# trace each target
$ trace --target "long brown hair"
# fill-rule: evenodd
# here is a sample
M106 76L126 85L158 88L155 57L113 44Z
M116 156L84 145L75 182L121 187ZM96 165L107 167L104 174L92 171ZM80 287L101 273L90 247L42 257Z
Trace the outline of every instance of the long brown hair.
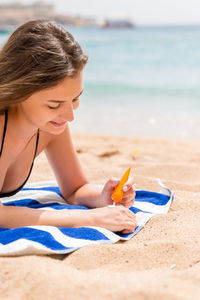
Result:
M2 113L10 106L24 101L35 92L47 88L54 86L67 77L74 77L84 66L87 62L87 57L83 52L79 44L77 43L72 35L62 27L54 22L49 20L34 20L26 23L17 28L11 35L0 52L0 113Z

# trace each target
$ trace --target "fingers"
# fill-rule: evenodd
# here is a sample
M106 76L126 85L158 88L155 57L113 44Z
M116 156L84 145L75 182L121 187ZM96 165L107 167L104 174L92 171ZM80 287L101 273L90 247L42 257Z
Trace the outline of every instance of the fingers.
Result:
M136 217L134 213L130 210L129 209L124 207L125 206L120 205L119 207L119 205L115 207L118 209L119 209L122 214L127 216L129 218L127 219L136 222Z
M136 194L135 190L132 190L128 191L129 192L123 194L123 198L122 198L121 202L125 200L134 200L136 195Z
M134 199L135 201L134 197L133 199L121 201L120 203L116 203L116 206L124 206L125 208L129 208L133 206L134 204Z
M126 192L132 188L135 189L134 186L135 183L132 177L129 177L129 178L125 184L124 183L123 191Z
M126 208L129 208L133 206L134 204L134 200L130 201L127 201L121 204Z
M133 232L135 228L134 229L128 230L129 229L122 230L122 234L128 234L133 233Z
M122 230L123 235L124 234L128 234L134 232L134 231L137 226L136 220L135 222L131 221L129 222L127 222L125 226L125 229Z
M136 221L134 221L130 220L126 222L122 225L124 226L121 226L121 230L118 231L120 231L124 234L133 233L135 229L137 226L137 225Z
M134 213L127 208L121 205L117 205L119 206L114 206L120 210L122 215L120 219L121 219L122 223L121 225L122 231L122 233L126 234L128 233L132 233L136 227L137 225L136 217Z
M127 192L124 192L122 200L117 204L119 204L123 205L128 208L132 206L133 206L135 199L136 194L135 191L134 187L136 186L131 186Z
M133 180L131 177L130 180L129 179L125 185L124 184L123 191L124 191L122 201L125 200L131 200L132 197L132 201L134 197L135 199L135 188L136 184L133 184Z
M136 222L136 217L134 213L130 210L128 208L128 214L131 219L135 222Z
M135 185L134 181L132 177L130 177L124 185L123 187L123 191L126 192L130 190L131 188L134 189L135 189ZM120 180L115 178L111 178L107 183L108 184L114 187L115 187L119 184Z
M119 182L120 181L114 178L112 178L108 180L105 185L106 188L111 189L115 188L118 184Z
M111 193L112 193L119 183L119 180L114 178L112 178L108 180L104 187L104 191Z
M124 191L123 198L129 197L128 196L130 195L135 191L135 187L133 178L129 178L123 187L123 193ZM108 180L104 187L104 191L107 192L113 192L114 190L118 185L120 181L120 180L113 178L112 178Z
M136 226L137 226L136 217L134 213L127 208L121 205L117 205L119 206L114 206L107 208L107 218L101 218L101 222L103 220L104 224L105 222L109 225L108 229L110 229L113 231L122 231L127 230L127 233L133 232Z

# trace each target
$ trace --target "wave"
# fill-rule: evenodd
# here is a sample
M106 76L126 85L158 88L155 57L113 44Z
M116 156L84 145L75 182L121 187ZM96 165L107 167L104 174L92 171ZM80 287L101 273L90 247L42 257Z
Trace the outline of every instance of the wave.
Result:
M181 97L192 98L200 98L200 88L175 87L165 86L164 87L160 86L152 86L142 85L144 86L134 85L124 84L116 82L117 83L107 82L85 82L85 89L87 89L87 94L90 95L103 96L104 94L107 98L108 95L112 95L112 96L116 95L120 96L121 95L130 95L135 96L133 95L152 96L165 96L183 98Z

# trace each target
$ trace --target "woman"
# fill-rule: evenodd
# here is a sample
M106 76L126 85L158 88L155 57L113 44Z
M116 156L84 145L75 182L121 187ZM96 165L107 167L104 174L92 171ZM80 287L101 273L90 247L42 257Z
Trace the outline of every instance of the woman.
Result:
M122 231L126 233L132 232L136 225L135 216L128 208L133 204L135 193L132 186L134 180L130 179L126 184L124 195L120 205L113 208L107 206L112 203L111 195L118 183L112 179L107 182L102 190L93 185L89 184L82 170L72 143L67 123L74 120L73 110L79 107L79 98L83 90L82 77L83 69L87 61L87 57L69 32L49 20L34 20L24 24L14 31L0 52L0 130L0 198L7 197L13 195L19 191L27 181L32 169L35 157L44 150L56 177L61 192L67 203L77 205L84 205L95 209L87 210L40 211L33 209L0 205L0 226L10 228L32 225L50 225L64 227L101 226L113 231Z

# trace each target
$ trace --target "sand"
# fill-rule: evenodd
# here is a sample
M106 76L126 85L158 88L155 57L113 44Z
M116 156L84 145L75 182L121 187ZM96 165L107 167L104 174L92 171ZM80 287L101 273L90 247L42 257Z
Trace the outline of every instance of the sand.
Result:
M167 215L157 216L151 219L140 233L129 241L110 245L104 245L86 246L68 255L8 257L0 257L0 299L70 299L153 299L200 299L200 208L200 141L193 141L169 140L116 137L101 137L73 134L74 143L86 174L89 180L94 183L104 184L109 177L120 177L126 168L132 165L134 178L138 189L142 189L154 191L159 191L156 181L158 177L173 190L175 198L171 208ZM38 181L55 179L43 154L36 159L34 170L29 181Z

